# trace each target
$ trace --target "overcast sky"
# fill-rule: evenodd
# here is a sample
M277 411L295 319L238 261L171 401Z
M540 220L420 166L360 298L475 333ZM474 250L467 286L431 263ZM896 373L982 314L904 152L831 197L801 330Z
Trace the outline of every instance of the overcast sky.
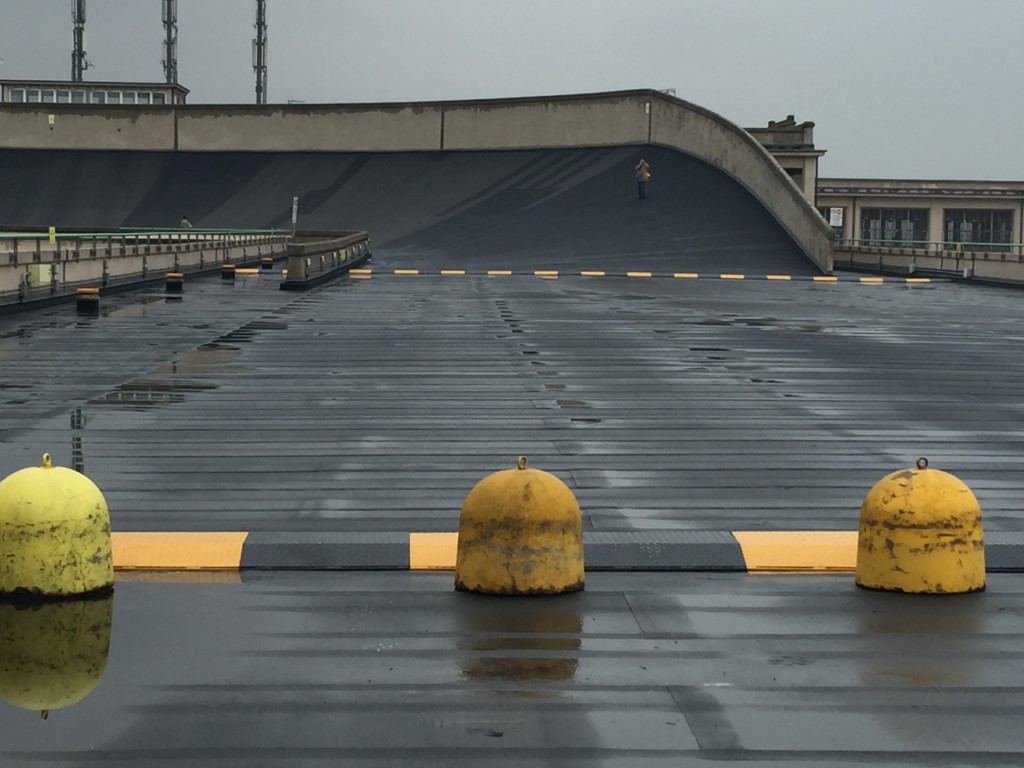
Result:
M829 151L820 164L822 176L1024 180L1024 95L1019 87L1024 71L1024 0L268 0L270 101L363 102L545 95L639 88L676 89L678 96L708 108L747 128L791 115L815 122L815 144ZM191 90L190 103L254 101L251 54L256 0L179 0L179 81ZM160 0L88 0L88 55L93 64L85 79L162 81ZM72 42L71 0L0 0L0 78L69 79Z

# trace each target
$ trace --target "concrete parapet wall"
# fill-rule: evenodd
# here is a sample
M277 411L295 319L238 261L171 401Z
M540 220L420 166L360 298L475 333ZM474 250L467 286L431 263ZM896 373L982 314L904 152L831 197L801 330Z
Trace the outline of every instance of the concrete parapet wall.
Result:
M537 99L527 101L475 102L444 105L444 149L495 149L630 144L647 142L649 137L648 93L631 93L588 97Z
M456 150L592 146L657 143L690 153L722 168L759 199L814 263L827 272L832 269L832 232L819 214L770 154L747 132L710 111L655 91L645 90L588 95L456 102L351 105L177 106L164 109L57 105L0 105L0 146L13 148L176 149L194 151L240 150L289 151L351 151ZM50 113L55 116L52 129L47 123Z
M438 149L441 143L443 112L434 105L332 106L317 107L213 107L179 109L177 119L178 149L200 151L231 150L254 151L376 151L425 150Z
M835 254L835 267L861 271L915 275L942 273L950 277L961 277L1003 283L1024 285L1024 255L1004 252L970 252L942 251L912 248L894 248L846 245L837 247Z
M124 236L107 238L63 239L51 244L44 238L29 237L0 239L0 306L71 294L75 288L86 285L99 287L162 277L168 271L197 272L216 268L225 263L248 263L257 261L263 255L282 255L285 250L285 235L184 235L180 237L154 234L136 237Z
M176 113L169 109L152 108L79 106L48 104L5 104L0 105L0 145L13 148L72 149L171 150L175 148Z

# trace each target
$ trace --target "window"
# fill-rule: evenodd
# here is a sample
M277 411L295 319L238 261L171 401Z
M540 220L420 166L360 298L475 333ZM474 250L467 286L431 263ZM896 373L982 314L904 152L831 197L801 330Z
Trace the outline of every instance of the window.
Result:
M153 100L153 104L157 105L161 105L165 104L165 95L162 93L154 93L152 96Z
M94 91L91 95L91 102L95 104L106 104L106 93L103 91Z
M106 103L111 104L121 104L121 92L117 91L106 91Z
M15 88L10 90L9 96L11 102L21 103L26 101L26 92L24 88Z
M31 89L27 91L27 102L32 103L39 103L41 99L40 91L36 89Z
M71 103L76 104L81 104L85 103L85 92L81 90L76 90L71 92Z
M57 103L68 104L71 100L71 92L67 90L61 90L57 91L56 98Z
M861 215L862 219L861 241L869 245L878 245L912 247L925 247L928 236L929 214L928 209L864 208Z
M944 222L945 240L947 244L969 244L976 250L1006 251L1012 242L1013 218L1013 211L1002 210L945 209Z
M148 92L139 92L137 95L137 103L141 105L147 105L151 103L151 94Z
M134 105L136 102L136 93L132 91L126 91L122 93L122 104L130 104Z

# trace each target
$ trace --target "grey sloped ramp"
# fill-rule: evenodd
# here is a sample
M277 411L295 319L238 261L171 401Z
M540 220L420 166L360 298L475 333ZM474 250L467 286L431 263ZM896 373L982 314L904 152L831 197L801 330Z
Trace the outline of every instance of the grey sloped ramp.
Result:
M731 176L701 159L659 145L532 150L365 153L165 152L0 149L0 178L17 182L0 185L1 224L10 226L103 229L114 227L176 227L184 213L199 227L257 228L289 226L292 197L299 197L300 227L311 229L361 229L371 232L375 256L390 265L568 269L596 267L674 271L815 274L819 271L767 209ZM632 168L641 156L651 164L653 176L646 201L637 200Z

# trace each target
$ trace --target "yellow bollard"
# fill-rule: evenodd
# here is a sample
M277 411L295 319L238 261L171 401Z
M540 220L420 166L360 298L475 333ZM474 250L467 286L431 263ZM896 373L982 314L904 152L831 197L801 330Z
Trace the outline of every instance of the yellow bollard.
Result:
M540 470L528 469L526 457L520 456L515 469L503 470L483 478L467 495L461 510L455 572L456 590L503 595L559 594L582 590L584 586L584 568L581 513L576 499L567 486L555 476Z
M98 315L100 307L100 297L98 288L87 287L76 289L76 309L79 314L92 315Z
M47 719L50 711L70 706L84 699L97 685L105 669L109 653L113 607L113 595L102 598L85 598L55 601L40 605L25 606L0 603L0 698L17 707L41 712L43 719Z
M881 479L866 495L860 511L856 580L858 586L881 590L927 594L956 594L983 590L985 586L985 559L980 505L970 489L956 477L943 471L928 468L927 459L919 458L915 468L894 472Z
M165 289L166 293L182 293L184 287L183 283L184 275L180 272L167 272L165 275Z
M0 596L34 599L80 595L110 588L113 584L109 509L100 490L84 475L67 468L52 466L49 453L43 455L42 466L19 470L0 482L0 583Z

